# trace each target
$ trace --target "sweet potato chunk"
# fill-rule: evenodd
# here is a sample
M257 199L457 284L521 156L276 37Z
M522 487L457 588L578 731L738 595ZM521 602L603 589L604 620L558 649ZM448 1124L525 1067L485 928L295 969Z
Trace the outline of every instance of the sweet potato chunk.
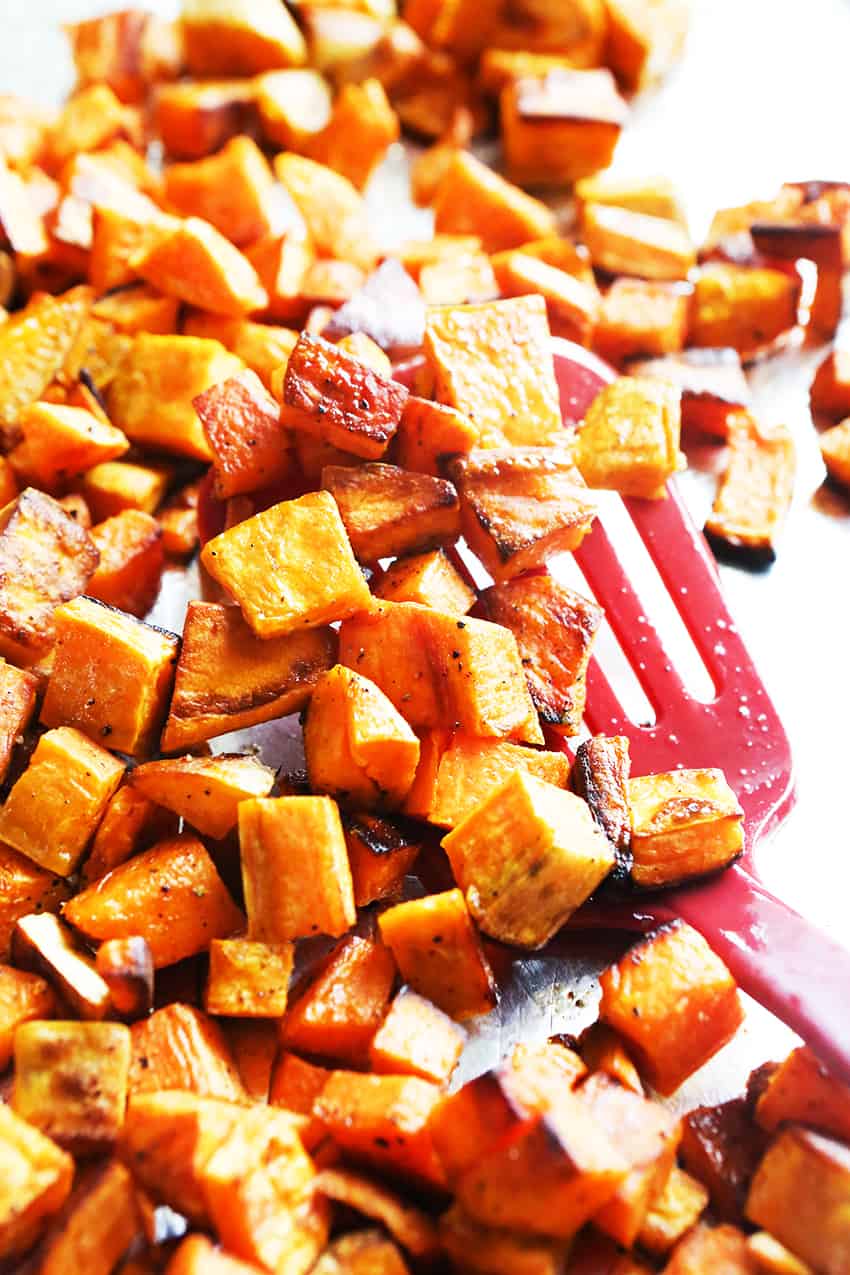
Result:
M527 241L556 233L554 215L546 205L528 195L468 152L459 151L452 159L437 190L434 204L436 232L442 233L479 236L486 251L494 252L517 247Z
M100 555L99 566L86 587L89 596L114 608L140 618L145 616L156 601L165 564L162 529L156 519L140 510L127 509L91 529L91 538Z
M361 812L343 817L343 824L353 884L355 904L360 907L394 894L415 862L422 847L422 831L403 820L392 821L374 814Z
M327 80L314 68L274 70L258 76L255 82L257 107L262 134L268 143L285 150L304 151L313 137L330 122L333 105L333 95Z
M118 1023L32 1022L20 1026L15 1037L15 1078L11 1105L18 1114L66 1149L78 1154L107 1151L118 1137L124 1120L131 1049L129 1028Z
M847 1085L831 1075L807 1046L800 1046L792 1052L770 1077L755 1109L755 1118L763 1129L772 1132L785 1123L791 1122L804 1124L845 1142L850 1141L850 1096Z
M191 1235L183 1240L174 1254L166 1269L166 1275L256 1275L257 1268L227 1254L202 1235Z
M700 1223L678 1244L664 1270L666 1275L698 1275L710 1271L723 1271L725 1275L756 1275L758 1268L748 1249L745 1235L734 1226L722 1225L715 1227Z
M41 719L48 727L69 722L93 738L106 741L110 747L133 756L144 756L154 749L172 683L179 646L177 637L83 596L57 609L56 622L57 641L56 660L42 708ZM91 695L96 670L107 666L112 670L108 679L97 678L97 695Z
M598 735L578 745L571 774L571 788L587 802L594 819L605 834L614 849L617 860L615 875L622 878L631 868L631 811L629 803L628 786L630 763L628 738L619 736L609 737Z
M801 1261L774 1237L763 1230L747 1237L748 1254L755 1260L758 1270L769 1275L810 1275L811 1268L805 1263Z
M383 912L379 918L381 936L392 952L402 977L416 991L454 1018L460 1020L490 1011L496 1003L495 983L461 890L455 890L399 904Z
M742 811L722 772L718 770L677 770L629 779L628 790L632 827L631 847L633 858L631 877L636 884L652 888L675 884L726 866L743 851Z
M140 850L147 849L158 840L177 833L177 819L170 812L162 810L125 783L113 796L97 828L90 851L81 868L82 885L89 885Z
M51 497L32 488L28 488L0 512L0 654L20 664L32 664L51 648L54 637L53 615L57 606L83 592L98 563L98 554L87 532Z
M620 177L607 172L587 177L576 183L575 195L581 207L587 204L610 205L628 210L685 224L685 216L673 185L668 178L662 176L642 177Z
M196 217L190 217L175 226L163 229L130 260L131 268L140 276L164 292L192 305L220 314L238 316L262 309L268 304L268 297L254 268L245 256L208 222Z
M321 933L336 937L344 933L356 920L351 877L337 804L327 796L288 796L277 798L255 798L242 802L239 809L239 834L243 880L250 937L267 942L284 942Z
M70 1192L75 1165L70 1156L26 1121L18 1116L3 1103L0 1107L0 1258L11 1259L26 1252L38 1236L46 1219L61 1208Z
M8 664L0 657L0 782L5 779L16 743L26 730L35 712L38 682L34 675Z
M214 939L210 945L210 966L204 1001L207 1012L235 1017L280 1018L286 1010L288 987L294 959L294 949L292 944L270 944L244 939Z
M127 939L114 939L103 942L99 947L96 958L97 971L107 984L113 1008L117 1016L130 1020L144 1017L150 1013L153 1004L154 978L153 957L147 941L138 935Z
M4 1070L12 1057L15 1032L19 1026L33 1020L51 1018L56 1010L56 1001L49 984L38 975L0 964L0 1070Z
M46 913L32 913L22 917L16 923L12 939L12 955L16 966L41 974L54 986L62 998L81 1018L98 1022L106 1017L111 1007L109 989L102 977L97 973L93 959L75 947L71 931L56 916Z
M735 1099L715 1107L707 1106L696 1108L685 1117L680 1153L685 1168L707 1187L713 1210L724 1221L741 1222L749 1184L765 1149L766 1137L753 1122L749 1106L745 1099Z
M625 359L641 356L660 356L681 351L686 339L689 315L689 294L682 285L623 278L615 280L602 299L593 334L593 347L603 357L619 365Z
M696 262L695 250L686 230L672 221L607 205L586 204L582 211L582 236L591 256L594 266L614 274L622 274L660 281L684 280Z
M812 410L837 422L850 414L850 350L837 346L826 355L819 365L811 384L810 397Z
M415 730L427 729L441 723L442 709L429 650L426 643L425 609L412 604L381 602L371 612L343 622L340 629L339 661L379 686Z
M683 430L694 430L723 439L728 438L737 414L749 405L750 395L738 352L730 349L694 348L676 355L630 361L628 367L629 375L667 381L681 389L681 417Z
M253 82L245 79L219 79L197 82L183 81L159 86L154 96L153 107L153 122L167 154L182 159L196 159L215 152L230 138L243 131L254 111L255 92Z
M405 403L395 442L396 458L403 468L440 477L442 470L442 462L452 456L468 453L479 441L479 432L472 420L452 407L410 395Z
M773 556L775 542L790 508L796 473L796 451L791 432L781 425L767 433L755 426L750 417L742 415L743 424L735 427L731 433L728 466L722 477L705 529L707 536L732 548Z
M92 290L86 287L77 287L56 297L40 293L30 299L29 303L0 326L0 438L12 442L21 410L41 397L60 369L78 338L89 314L93 298Z
M40 1275L61 1275L68 1270L86 1270L91 1275L104 1275L114 1269L143 1227L135 1185L127 1169L118 1161L113 1159L100 1166L78 1176L74 1190L65 1207L48 1229L41 1257Z
M328 957L316 977L291 1005L282 1029L282 1041L285 1047L316 1056L329 1058L356 1066L364 1063L368 1058L370 1043L386 1014L396 973L396 965L389 949L372 940L353 936L343 940Z
M337 503L353 549L359 560L367 563L454 542L460 534L460 513L457 493L450 482L423 474L412 473L386 464L367 464L353 467L329 466L322 471L322 486L332 494Z
M104 811L124 772L124 764L72 727L62 726L41 736L27 768L14 785L0 813L0 839L35 861L40 866L66 877L73 873Z
M451 861L453 873L465 895L472 915L484 932L501 941L527 948L540 948L590 895L615 864L613 850L580 798L519 770L485 798L441 843Z
M664 927L629 951L618 964L610 966L601 977L602 995L599 1017L620 1033L630 1045L646 1078L663 1096L672 1093L680 1084L718 1051L732 1037L742 1021L743 1012L735 983L725 965L696 931L680 921Z
M796 325L801 283L795 274L767 267L751 267L722 262L709 262L701 267L695 281L687 343L695 346L732 347L745 356L767 344Z
M229 895L203 845L192 836L185 834L160 843L116 868L110 875L77 895L66 909L67 920L89 939L102 940L140 935L148 941L157 970L204 950L212 939L232 935L245 921Z
M666 496L666 480L686 463L679 449L681 421L679 390L663 382L621 376L617 381L601 390L589 407L578 435L575 460L589 487L610 487L624 495L658 499Z
M213 757L186 757L145 763L131 771L130 782L134 789L160 806L170 809L205 835L222 839L236 824L239 803L247 798L268 796L274 783L276 773L251 755L220 754Z
M521 249L495 255L491 260L502 297L515 297L538 293L544 297L550 329L554 335L573 340L585 346L590 345L600 303L598 290L593 282L587 282Z
M461 496L461 520L466 541L497 581L510 578L545 562L552 555L576 549L590 529L597 510L568 449L553 447L516 447L492 450L474 450L466 456L450 461L447 468Z
M183 217L197 217L206 220L237 247L254 241L272 230L270 199L274 184L269 167L261 151L249 137L243 135L232 139L214 156L191 163L175 164L167 168L164 175L164 196L172 210Z
M430 804L420 812L431 823L450 829L462 822L516 771L523 771L559 788L566 787L570 764L565 754L531 749L505 741L479 739L457 732L439 759Z
M317 251L323 255L349 261L365 270L372 268L378 255L369 230L364 203L358 191L346 177L311 159L288 151L276 156L273 165L276 176L289 193L301 214Z
M318 1176L314 1187L317 1192L352 1209L366 1217L382 1224L397 1243L414 1257L433 1258L440 1248L435 1225L429 1216L418 1208L406 1203L379 1181L358 1171L344 1168L324 1169Z
M98 463L114 459L128 450L129 442L122 432L82 408L39 402L26 407L18 418L23 437L10 454L10 461L21 480L52 492L63 492L88 469Z
M194 337L153 335L142 333L135 338L127 358L109 388L108 404L111 420L135 442L143 446L206 461L213 459L192 401L211 386L240 373L243 364L218 342Z
M390 145L398 139L400 132L399 122L380 81L374 78L367 78L361 83L348 83L343 86L334 104L331 117L323 129L310 138L308 147L311 157L346 177L359 190L363 190L376 167L381 163Z
M166 466L123 462L105 462L88 470L82 481L81 490L95 522L99 522L129 508L153 514L163 501L172 475Z
M246 620L259 638L276 638L300 628L316 628L371 608L371 595L356 562L335 501L328 492L312 492L300 498L280 503L229 529L205 544L201 561L213 577L239 604ZM316 574L311 564L322 561L322 571Z
M386 572L375 588L376 596L392 601L411 602L459 615L467 614L475 602L475 594L441 549L398 558Z
M302 1128L300 1135L306 1149L310 1152L325 1136L321 1122L312 1117L313 1104L332 1073L327 1069L305 1061L293 1053L281 1050L276 1056L270 1080L268 1101L273 1106L279 1106L305 1117L306 1122Z
M383 1275L409 1275L409 1269L396 1245L378 1229L369 1229L340 1236L332 1242L312 1269L313 1275L367 1275L371 1271L379 1271Z
M638 1237L640 1247L657 1256L666 1254L696 1223L708 1204L708 1193L701 1183L674 1165L668 1176L665 1184L655 1198L643 1222Z
M169 752L195 745L207 739L232 730L241 729L297 711L306 703L317 679L334 664L336 640L332 630L324 628L263 640L257 638L242 618L239 608L192 600L187 613L170 711L162 739L163 750Z
M628 113L627 105L617 90L613 76L607 69L589 70L553 69L542 75L530 74L507 83L500 93L501 124L508 170L512 179L522 185L557 187L568 185L609 165Z
M300 31L290 13L272 0L185 0L182 9L182 28L187 66L191 74L202 77L219 75L250 76L260 72L302 63L306 60L306 47Z
M130 1077L131 1096L141 1093L157 1093L164 1090L183 1090L197 1096L239 1101L244 1098L243 1088L227 1042L216 1021L194 1007L174 1002L134 1024L131 1029L133 1053Z
M275 374L287 361L298 339L298 333L291 329L243 318L233 318L197 310L188 312L181 327L185 334L220 341L230 352L243 361L247 368L257 376L267 390L271 388Z
M404 989L393 1001L385 1019L372 1040L370 1048L371 1068L378 1073L415 1075L438 1084L446 1082L454 1069L465 1044L466 1032L433 1004L409 989Z
M527 446L544 446L558 441L562 426L557 386L555 380L545 302L540 296L528 296L478 305L449 307L432 311L427 317L424 348L436 381L436 398L468 415L478 430L480 447ZM498 384L494 384L493 366L499 369Z
M376 805L400 805L412 784L419 758L419 741L405 720L376 685L344 665L337 665L320 679L313 692L304 729L304 746L308 774L313 791L330 793L361 808L370 808Z
M844 486L850 486L850 417L848 419L826 430L820 437L819 441L822 458L830 478Z
M287 448L288 436L281 426L279 406L265 390L256 373L248 370L212 387L193 401L214 459L215 495L222 500L266 486L270 486L286 477L291 468L291 454Z

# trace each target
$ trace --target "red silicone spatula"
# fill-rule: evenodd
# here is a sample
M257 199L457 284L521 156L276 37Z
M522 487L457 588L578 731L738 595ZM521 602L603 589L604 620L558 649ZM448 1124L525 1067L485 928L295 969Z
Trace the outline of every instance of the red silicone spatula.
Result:
M590 663L586 723L591 732L626 735L630 740L633 774L643 774L683 767L721 766L745 813L746 851L741 860L722 874L686 889L635 898L635 907L594 909L595 921L644 929L679 915L699 930L729 966L743 989L799 1033L828 1065L850 1080L850 951L825 935L761 885L752 856L756 845L785 818L794 801L792 757L788 738L724 601L714 558L671 482L667 501L624 500L624 505L714 683L716 698L705 704L691 696L676 671L662 635L654 627L605 530L598 520L575 557L656 714L655 724L646 727L629 719L598 662ZM568 342L556 342L555 364L565 423L579 423L597 391L615 374L598 359Z

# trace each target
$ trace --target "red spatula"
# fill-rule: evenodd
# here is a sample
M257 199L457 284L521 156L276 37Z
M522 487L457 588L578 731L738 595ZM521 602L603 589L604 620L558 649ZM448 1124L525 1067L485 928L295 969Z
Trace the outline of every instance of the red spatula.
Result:
M586 723L592 732L624 735L630 739L633 773L642 774L682 767L720 766L745 812L746 852L740 861L719 876L674 892L636 897L634 907L593 907L587 920L642 930L679 915L699 930L729 966L742 988L801 1035L828 1065L850 1080L850 951L826 936L760 884L752 855L758 843L785 818L794 801L792 757L788 738L723 599L714 558L671 482L667 501L624 500L624 505L715 685L716 697L706 704L690 695L600 521L574 556L656 714L655 724L646 727L629 719L598 662L590 663ZM615 375L605 364L575 345L557 341L555 363L565 423L578 423L601 386Z

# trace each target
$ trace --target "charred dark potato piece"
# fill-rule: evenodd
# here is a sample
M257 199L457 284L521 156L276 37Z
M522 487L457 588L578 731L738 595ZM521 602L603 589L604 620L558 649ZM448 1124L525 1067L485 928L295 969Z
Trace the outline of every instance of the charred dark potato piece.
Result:
M611 879L619 883L627 882L632 865L631 844L631 817L627 787L630 769L629 740L621 736L609 737L598 735L579 745L571 772L571 785L574 792L586 801L594 818L614 848L616 856L616 865Z

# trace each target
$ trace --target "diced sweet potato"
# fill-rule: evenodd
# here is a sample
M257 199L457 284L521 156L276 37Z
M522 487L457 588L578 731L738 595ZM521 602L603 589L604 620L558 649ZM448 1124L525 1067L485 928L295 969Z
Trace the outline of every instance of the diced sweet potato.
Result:
M628 372L636 377L667 381L681 389L681 417L683 430L694 430L723 439L729 438L735 417L750 403L750 395L738 352L730 349L694 348L676 355L629 361Z
M229 1255L203 1235L190 1235L182 1241L172 1257L165 1271L165 1275L256 1275L257 1268Z
M87 287L77 287L55 297L42 293L33 296L25 307L0 326L0 436L12 442L20 413L25 407L39 399L63 366L88 317L93 299L92 290Z
M268 143L285 150L304 151L313 137L330 122L333 104L332 91L326 79L314 68L275 70L260 75L255 82L257 108L263 135Z
M715 1227L700 1223L678 1244L664 1270L664 1275L698 1275L710 1271L723 1271L725 1275L757 1275L758 1267L748 1249L745 1235L734 1226L722 1225Z
M110 747L131 755L144 755L153 750L170 692L179 645L176 637L88 598L79 598L56 609L56 660L42 708L41 719L48 727L69 722L95 739L107 740ZM109 680L98 679L97 695L92 695L94 671L105 666L111 669Z
M747 1247L750 1255L755 1261L759 1271L764 1272L768 1275L810 1275L812 1269L799 1259L771 1235L764 1231L759 1231L747 1238Z
M575 195L580 205L589 204L609 205L648 215L686 224L685 216L673 184L668 178L661 176L620 177L608 172L587 177L576 183Z
M34 675L8 664L0 657L0 783L6 777L16 743L22 737L34 714L38 688L38 681Z
M179 300L161 294L147 284L137 284L101 298L95 304L92 311L93 317L107 321L118 331L132 336L141 331L164 334L174 333L177 328Z
M298 339L298 333L288 328L242 318L233 318L197 310L189 312L181 326L185 334L219 341L257 376L267 390L271 388L275 372L286 363Z
M636 884L652 888L675 884L726 866L743 851L742 811L735 795L719 770L677 770L667 773L632 778L628 783L632 828L631 846L633 858L631 877Z
M614 274L623 274L658 281L684 280L696 262L695 250L686 230L672 221L607 205L586 204L582 211L582 236L591 256L594 266Z
M411 728L385 695L375 684L343 665L337 665L318 681L312 695L304 729L304 745L307 769L312 789L316 792L330 793L362 809L382 805L397 806L402 802L412 784L419 758L419 742Z
M218 1024L201 1010L175 1001L131 1026L133 1055L130 1076L130 1096L142 1093L157 1093L164 1090L183 1090L199 1097L219 1098L236 1102L244 1099L244 1092L230 1049Z
M666 496L666 481L686 463L679 449L681 419L679 390L667 383L624 376L602 389L590 405L578 434L575 461L589 487L612 488L623 495L657 499Z
M460 514L457 492L450 482L427 475L409 472L392 465L368 464L351 467L329 466L322 471L322 486L332 494L338 506L355 555L365 563L454 542L460 534Z
M352 262L363 269L374 267L377 254L368 226L363 200L358 191L346 177L322 164L291 152L285 152L275 157L274 170L277 177L289 193L305 221L311 238L318 252Z
M557 787L566 788L570 764L564 753L533 750L505 741L487 740L456 733L440 758L436 774L431 803L422 813L430 822L445 828L453 828L462 822L517 770L532 775Z
M777 426L768 433L759 429L747 414L741 414L742 425L737 423L730 436L728 466L721 479L710 514L705 525L705 533L715 541L733 548L773 556L775 542L787 515L792 501L796 472L796 451L791 433L786 427Z
M149 848L158 840L177 834L178 826L175 816L150 802L126 783L113 796L97 828L90 851L81 868L81 880L83 885L91 884L137 852Z
M236 824L239 803L247 798L268 796L274 783L275 772L251 755L220 754L214 757L186 757L145 763L131 771L130 782L134 789L153 802L174 812L205 835L222 839Z
M96 970L94 960L75 947L71 931L54 915L46 913L29 913L17 920L12 939L12 957L17 966L43 975L56 989L63 1000L82 1018L94 1021L102 1020L110 1011L111 1005L108 986Z
M668 1176L665 1184L654 1200L643 1222L638 1237L640 1247L657 1256L665 1254L694 1226L708 1205L708 1193L701 1183L674 1165Z
M678 58L687 33L690 10L676 0L664 0L648 6L624 0L605 0L606 18L605 59L625 88L631 91L644 87L665 72Z
M265 1103L269 1100L269 1092L275 1059L278 1053L278 1024L275 1019L255 1018L232 1018L224 1024L228 1041L243 1085L248 1097L252 1102Z
M208 1012L235 1017L280 1018L286 1010L288 987L294 959L294 949L292 944L271 944L244 939L214 939L210 945L210 965L204 1003Z
M100 945L96 957L96 970L107 984L113 1009L117 1016L130 1020L142 1018L149 1014L153 1004L154 980L154 967L152 954L147 941L139 936L129 938L107 940Z
M148 941L157 970L204 950L212 939L230 936L244 924L244 918L231 899L203 845L191 835L185 834L160 843L116 868L110 875L77 895L66 909L67 920L89 939L101 940L139 935Z
M336 937L344 933L356 920L351 878L343 832L336 803L328 797L291 796L276 798L253 798L239 804L239 832L242 872L250 937L269 942L284 942L321 933Z
M527 948L540 948L588 897L614 866L614 854L609 842L593 820L587 805L579 798L529 774L517 771L483 800L441 843L451 861L453 873L465 895L472 915L485 932L498 940Z
M537 295L475 305L436 309L427 316L424 349L436 379L436 398L468 415L479 432L479 444L485 447L543 445L557 442L562 429L557 386L555 381L545 301ZM493 368L499 369L498 386L494 385Z
M554 216L546 206L500 176L470 153L460 150L452 159L437 190L434 204L436 232L479 236L486 250L492 252L518 247L524 242L556 233Z
M376 1073L415 1075L438 1084L447 1082L464 1048L466 1037L464 1030L433 1004L409 989L405 989L396 997L370 1045L370 1065Z
M386 572L375 587L376 596L392 601L411 602L459 615L465 615L475 603L475 594L442 550L434 550L414 555L399 557Z
M409 826L403 821L392 821L366 812L344 816L343 824L353 884L355 904L358 908L394 894L401 885L404 877L412 868L422 847L421 831L413 825Z
M609 165L628 113L627 105L617 90L613 76L607 69L573 70L557 68L540 75L525 75L506 84L500 94L501 128L510 178L522 185L557 187L568 185Z
M87 532L51 497L32 488L28 488L0 512L0 654L20 664L32 664L51 648L54 637L53 613L58 605L82 593L97 566L98 554Z
M4 1070L12 1057L15 1032L19 1026L33 1020L50 1018L54 1015L56 1004L54 995L48 983L38 975L6 965L0 965L0 1070Z
M130 444L122 432L82 408L39 402L24 408L19 418L22 439L10 454L10 461L23 484L31 483L51 492L63 492L89 468L98 463L114 459L126 452Z
M156 519L140 510L126 509L92 528L91 537L100 555L99 564L87 587L88 596L119 610L140 618L145 616L153 605L158 595L165 563L162 528Z
M461 890L454 890L399 904L383 912L379 918L380 935L391 950L403 979L416 991L454 1018L460 1020L490 1011L496 1003L495 983Z
M308 148L311 157L346 177L359 191L365 188L373 171L382 161L390 145L398 139L400 131L398 119L379 80L367 77L361 84L349 83L343 86L334 104L331 117L323 129L309 138Z
M306 702L317 679L334 664L336 640L331 629L321 628L260 641L246 624L238 608L192 600L189 604L177 668L174 693L162 740L164 752L193 746L204 740L232 730L241 729L300 710Z
M425 609L413 604L380 602L372 611L343 622L340 629L339 660L379 686L414 729L427 729L440 724L443 714L426 639Z
M192 401L211 386L241 372L243 364L218 342L195 337L150 335L143 333L135 338L127 359L109 387L108 406L111 418L134 443L209 462L212 456Z
M850 415L850 350L837 346L824 357L819 365L812 382L810 392L810 398L812 411L838 421Z
M316 1056L329 1058L356 1066L368 1060L371 1041L386 1014L397 968L390 950L373 940L352 936L342 941L329 956L316 977L291 1005L282 1028L282 1041L285 1047Z
M246 620L258 637L276 638L300 628L317 628L335 620L342 620L371 607L371 595L355 560L336 503L328 492L312 492L298 499L281 502L211 539L202 550L202 564L239 604ZM324 567L318 575L311 567L319 559Z
M579 744L571 772L571 785L574 791L587 802L593 817L604 833L614 849L617 860L615 876L624 877L631 868L631 812L628 793L628 783L630 766L629 741L625 736L607 737L599 735Z
M762 1128L771 1132L787 1122L804 1124L846 1142L850 1141L850 1095L846 1085L832 1075L807 1046L800 1046L792 1052L770 1077L755 1109L755 1118Z
M514 447L490 450L477 449L448 463L447 469L456 484L461 498L461 521L466 541L497 581L506 579L543 564L551 556L576 549L590 529L597 510L568 449L555 447Z
M279 1051L275 1060L270 1079L268 1101L273 1106L278 1106L305 1117L306 1121L300 1135L306 1149L310 1151L325 1137L321 1122L311 1116L315 1101L331 1074L329 1069L307 1062L289 1051Z
M314 1275L368 1275L368 1271L380 1271L382 1275L409 1275L409 1269L396 1245L378 1229L368 1229L341 1236L332 1242L312 1269Z
M591 1071L600 1072L616 1081L623 1087L642 1097L644 1090L638 1072L619 1035L602 1022L596 1022L581 1035L578 1046L581 1056Z
M492 262L501 295L505 297L515 297L538 293L544 297L550 329L554 335L573 340L585 346L590 345L600 308L600 300L598 290L593 282L587 282L521 249L494 255Z
M272 230L270 199L273 189L273 179L266 160L257 146L249 137L243 135L232 139L216 155L195 162L171 165L164 173L164 196L173 211L184 217L199 217L209 222L237 247L253 242Z
M686 340L689 311L689 296L687 290L680 285L622 278L615 280L602 299L593 333L593 348L604 358L618 364L624 360L640 356L660 356L681 351Z
M186 0L182 8L182 28L187 67L191 74L202 77L220 75L250 76L263 71L300 64L306 60L306 47L300 31L288 10L282 10L274 0Z
M14 785L0 813L0 838L41 866L64 876L73 873L104 811L124 772L124 764L72 727L62 726L41 736L27 768Z
M753 267L723 262L709 262L701 267L695 280L687 342L693 346L732 347L745 356L766 345L796 325L801 283L795 274L767 267Z
M628 1041L646 1078L663 1096L671 1093L730 1040L742 1021L743 1012L732 975L699 934L681 921L664 927L629 951L620 961L603 972L600 1017Z
M94 522L100 522L128 508L138 509L150 514L155 512L164 499L171 477L169 468L159 465L151 465L123 462L107 462L95 466L86 473L81 484L81 491L90 509Z
M15 1035L15 1077L11 1104L16 1113L65 1148L79 1154L107 1151L117 1138L124 1120L131 1049L129 1028L118 1023L30 1022L20 1026Z
M453 407L410 395L405 402L395 441L396 460L407 470L440 476L443 461L453 456L467 453L479 442L479 431L471 419Z
M213 386L193 401L214 459L215 493L220 500L268 486L286 477L291 468L291 454L287 448L288 438L280 423L280 408L265 390L255 372L247 371Z
M46 1219L61 1208L70 1192L75 1165L70 1156L26 1121L18 1116L3 1103L0 1107L0 1258L12 1259L25 1253L37 1238Z
M844 486L850 486L850 417L848 419L824 431L819 440L821 455L830 478Z
M316 1179L315 1189L321 1194L354 1210L370 1219L383 1224L395 1240L414 1257L432 1258L440 1247L435 1226L430 1217L420 1209L404 1202L380 1182L359 1172L343 1168L324 1169Z
M61 1212L47 1230L39 1267L40 1275L60 1275L69 1270L86 1270L92 1275L103 1275L113 1269L141 1231L142 1223L135 1185L127 1169L118 1161L114 1159L79 1176L72 1194Z
M198 81L186 81L158 86L153 103L153 123L167 153L180 159L196 159L215 152L230 138L243 131L254 111L255 88L252 80L236 78Z
M753 1123L749 1106L745 1099L735 1099L715 1107L705 1106L696 1108L685 1117L680 1154L685 1168L707 1187L713 1210L724 1221L741 1222L749 1184L765 1148L766 1137Z
M302 291L307 270L315 260L312 248L293 232L282 235L265 237L244 251L253 266L268 296L267 307L257 316L269 321L285 323L303 319L308 308Z
M254 268L245 256L209 223L197 217L190 217L174 226L163 229L130 260L130 266L137 274L164 292L192 305L220 314L238 316L262 309L268 304L268 297Z

